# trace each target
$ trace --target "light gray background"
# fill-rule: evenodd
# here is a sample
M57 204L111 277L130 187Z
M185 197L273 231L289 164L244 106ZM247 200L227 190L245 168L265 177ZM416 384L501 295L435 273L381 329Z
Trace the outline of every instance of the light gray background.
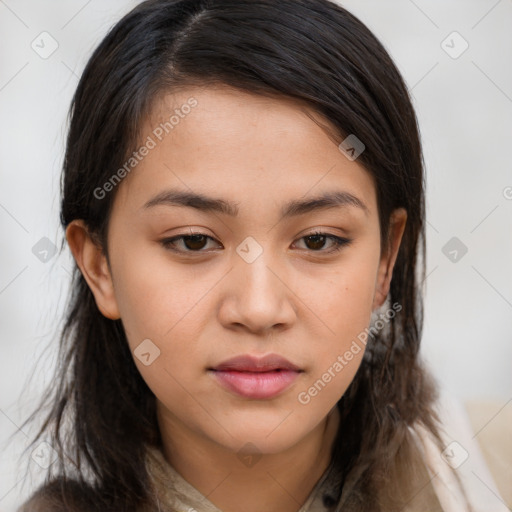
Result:
M387 0L350 0L341 3L371 28L391 53L411 89L420 124L427 167L427 293L423 353L445 389L464 401L474 399L496 400L505 407L512 407L512 165L510 155L512 129L512 0ZM69 251L44 263L33 254L32 247L45 236L58 246L63 236L58 225L59 187L67 110L79 76L92 51L115 21L138 1L0 0L0 224L1 228L0 287L0 511L12 511L28 493L43 473L31 462L34 481L23 480L24 460L19 462L19 454L26 445L28 432L20 433L10 445L4 442L16 430L50 378L55 359L56 338L72 266ZM58 42L58 49L45 60L30 47L45 30ZM466 254L453 263L443 252L443 247L454 236L468 248ZM470 46L459 58L452 58L445 50L456 52L464 42L450 35L455 30ZM33 379L21 401L20 393L29 376ZM35 367L36 360L51 342L52 346Z

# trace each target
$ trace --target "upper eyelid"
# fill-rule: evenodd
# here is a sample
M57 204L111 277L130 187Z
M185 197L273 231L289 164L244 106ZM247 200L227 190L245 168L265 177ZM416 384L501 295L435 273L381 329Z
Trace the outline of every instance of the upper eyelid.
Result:
M296 238L295 240L297 241L310 236L320 235L330 239L334 239L338 245L342 245L350 243L352 239L345 236L336 235L327 231L322 231L321 229L317 229L312 232L307 233ZM189 232L165 238L160 241L162 243L168 243L180 240L181 239L192 236L203 236L216 242L222 245L218 240L211 236L201 232ZM208 252L202 250L194 251L190 250L180 251L182 252L199 253L204 252ZM317 251L320 252L329 252L327 251Z
M296 240L311 236L319 235L323 235L327 237L335 237L343 239L350 239L346 236L342 235L337 235L328 231L318 229L304 234L303 234L296 238ZM174 240L190 236L203 236L211 239L216 241L220 243L215 237L202 232L189 232L163 238L162 241L167 241Z

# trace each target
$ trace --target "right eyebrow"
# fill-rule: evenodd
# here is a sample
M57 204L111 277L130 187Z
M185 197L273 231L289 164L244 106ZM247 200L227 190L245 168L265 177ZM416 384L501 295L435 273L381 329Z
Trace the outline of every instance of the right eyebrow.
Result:
M221 213L231 216L238 216L238 204L221 199L213 198L200 194L172 189L161 192L142 205L144 210L158 205L181 206L189 207L208 212L209 211Z

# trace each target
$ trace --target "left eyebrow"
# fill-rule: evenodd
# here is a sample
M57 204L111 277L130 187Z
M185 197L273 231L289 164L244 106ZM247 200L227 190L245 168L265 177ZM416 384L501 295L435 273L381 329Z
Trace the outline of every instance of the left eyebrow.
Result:
M236 203L195 193L172 189L161 192L146 202L142 208L147 209L158 205L179 206L194 208L201 211L208 212L216 212L231 216L237 216L239 212L238 203ZM281 210L281 219L293 217L317 211L324 210L336 207L354 207L363 210L367 216L370 211L363 201L351 193L344 191L330 191L315 197L304 200L293 200L285 204Z
M367 216L369 214L369 210L365 203L353 194L345 191L336 191L332 192L327 192L319 196L304 200L295 200L291 201L284 206L281 213L281 219L301 215L315 211L328 209L336 207L355 207L364 211Z

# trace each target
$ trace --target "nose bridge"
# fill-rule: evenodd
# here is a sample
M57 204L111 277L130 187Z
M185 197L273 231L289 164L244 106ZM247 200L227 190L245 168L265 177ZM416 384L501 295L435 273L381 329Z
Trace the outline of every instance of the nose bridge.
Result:
M294 310L291 304L287 288L282 281L285 281L284 276L279 278L280 268L282 268L273 256L269 247L265 247L253 238L249 237L237 247L234 257L234 267L231 273L230 300L230 313L224 320L228 319L230 323L244 324L252 330L265 330L277 324L287 324L293 320Z
M235 271L236 279L239 279L239 287L242 294L247 293L251 299L257 302L259 299L263 299L267 302L274 300L281 292L279 285L279 281L270 269L277 266L277 262L273 258L269 247L265 247L257 242L251 236L237 247L238 259L235 265Z

